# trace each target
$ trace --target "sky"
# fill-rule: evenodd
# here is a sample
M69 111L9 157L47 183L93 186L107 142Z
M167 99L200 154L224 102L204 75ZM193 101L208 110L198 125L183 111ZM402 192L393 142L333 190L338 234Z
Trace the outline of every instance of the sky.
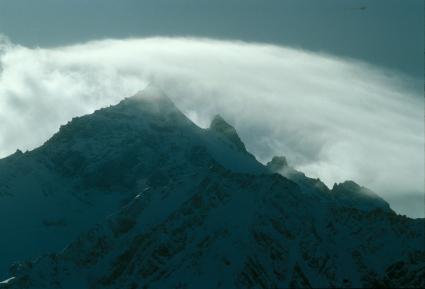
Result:
M46 0L42 1L0 0L0 56L0 158L20 148L25 151L41 144L71 118L117 102L124 97L132 95L152 81L158 84L194 122L205 128L214 114L219 113L235 126L249 149L264 163L274 155L285 155L294 166L313 177L319 177L329 185L349 179L371 188L384 197L400 212L413 216L423 216L424 171L423 36L423 1L328 1L220 1L81 1Z
M119 0L44 0L40 1L26 0L0 0L0 32L8 36L13 42L28 46L54 46L105 38L117 38L159 36L192 36L225 39L235 39L252 42L262 42L302 48L317 52L325 52L335 55L360 59L381 66L398 70L421 79L423 78L424 4L423 0L374 0L370 1L352 0L268 0L264 1L252 0ZM364 6L366 10L357 9Z

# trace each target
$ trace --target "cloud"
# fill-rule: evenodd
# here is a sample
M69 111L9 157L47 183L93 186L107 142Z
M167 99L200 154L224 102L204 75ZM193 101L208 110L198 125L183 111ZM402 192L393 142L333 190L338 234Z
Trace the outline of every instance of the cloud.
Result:
M424 108L422 95L409 87L409 79L390 71L385 71L362 62L273 45L188 38L156 38L96 41L69 46L33 49L13 44L0 37L0 156L6 156L19 148L23 150L34 148L46 141L63 124L75 116L89 113L98 108L116 103L124 97L132 95L152 81L161 86L182 110L198 124L206 127L214 114L219 113L236 127L247 147L264 163L274 155L285 154L292 165L314 177L319 177L328 184L351 179L376 191L385 197L405 193L424 194Z

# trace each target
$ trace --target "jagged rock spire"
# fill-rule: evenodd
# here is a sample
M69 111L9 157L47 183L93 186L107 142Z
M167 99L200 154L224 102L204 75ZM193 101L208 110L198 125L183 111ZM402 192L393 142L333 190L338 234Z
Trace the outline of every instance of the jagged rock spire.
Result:
M241 151L246 151L245 145L244 144L241 140L237 133L237 132L234 127L233 127L229 124L218 114L213 118L213 119L210 125L209 129L214 131L220 134L226 138L230 141Z
M289 165L288 164L286 158L283 156L274 156L271 161L267 163L267 167L270 171L275 172L279 172Z

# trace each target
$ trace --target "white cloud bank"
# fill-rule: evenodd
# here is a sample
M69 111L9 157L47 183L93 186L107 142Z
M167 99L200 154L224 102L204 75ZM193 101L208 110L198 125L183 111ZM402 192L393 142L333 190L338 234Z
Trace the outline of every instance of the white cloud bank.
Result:
M201 126L207 126L213 114L219 113L237 128L248 149L264 162L276 154L284 154L293 165L313 177L319 177L328 184L350 179L369 187L388 198L402 194L420 196L424 190L424 106L422 96L407 87L409 82L392 73L359 62L278 46L188 38L158 38L96 41L77 45L45 49L31 49L13 44L0 37L0 156L4 157L19 148L23 150L34 148L43 142L72 117L88 113L100 107L116 103L124 97L132 95L152 81L161 86L182 110ZM407 211L403 212L412 215L424 215L423 211Z

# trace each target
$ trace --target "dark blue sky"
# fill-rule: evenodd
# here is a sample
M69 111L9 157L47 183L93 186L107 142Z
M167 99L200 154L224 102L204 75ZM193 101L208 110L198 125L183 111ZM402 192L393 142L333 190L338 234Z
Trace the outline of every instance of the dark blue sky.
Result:
M0 33L7 35L13 42L30 46L52 46L112 37L116 38L154 36L196 36L272 43L297 47L313 51L320 51L340 56L356 58L375 64L400 71L419 79L423 78L424 28L424 0L375 0L371 1L349 0L280 0L273 1L233 0L175 0L171 1L159 0L138 1L132 0L45 0L41 1L27 0L0 0ZM365 10L357 9L366 6Z

